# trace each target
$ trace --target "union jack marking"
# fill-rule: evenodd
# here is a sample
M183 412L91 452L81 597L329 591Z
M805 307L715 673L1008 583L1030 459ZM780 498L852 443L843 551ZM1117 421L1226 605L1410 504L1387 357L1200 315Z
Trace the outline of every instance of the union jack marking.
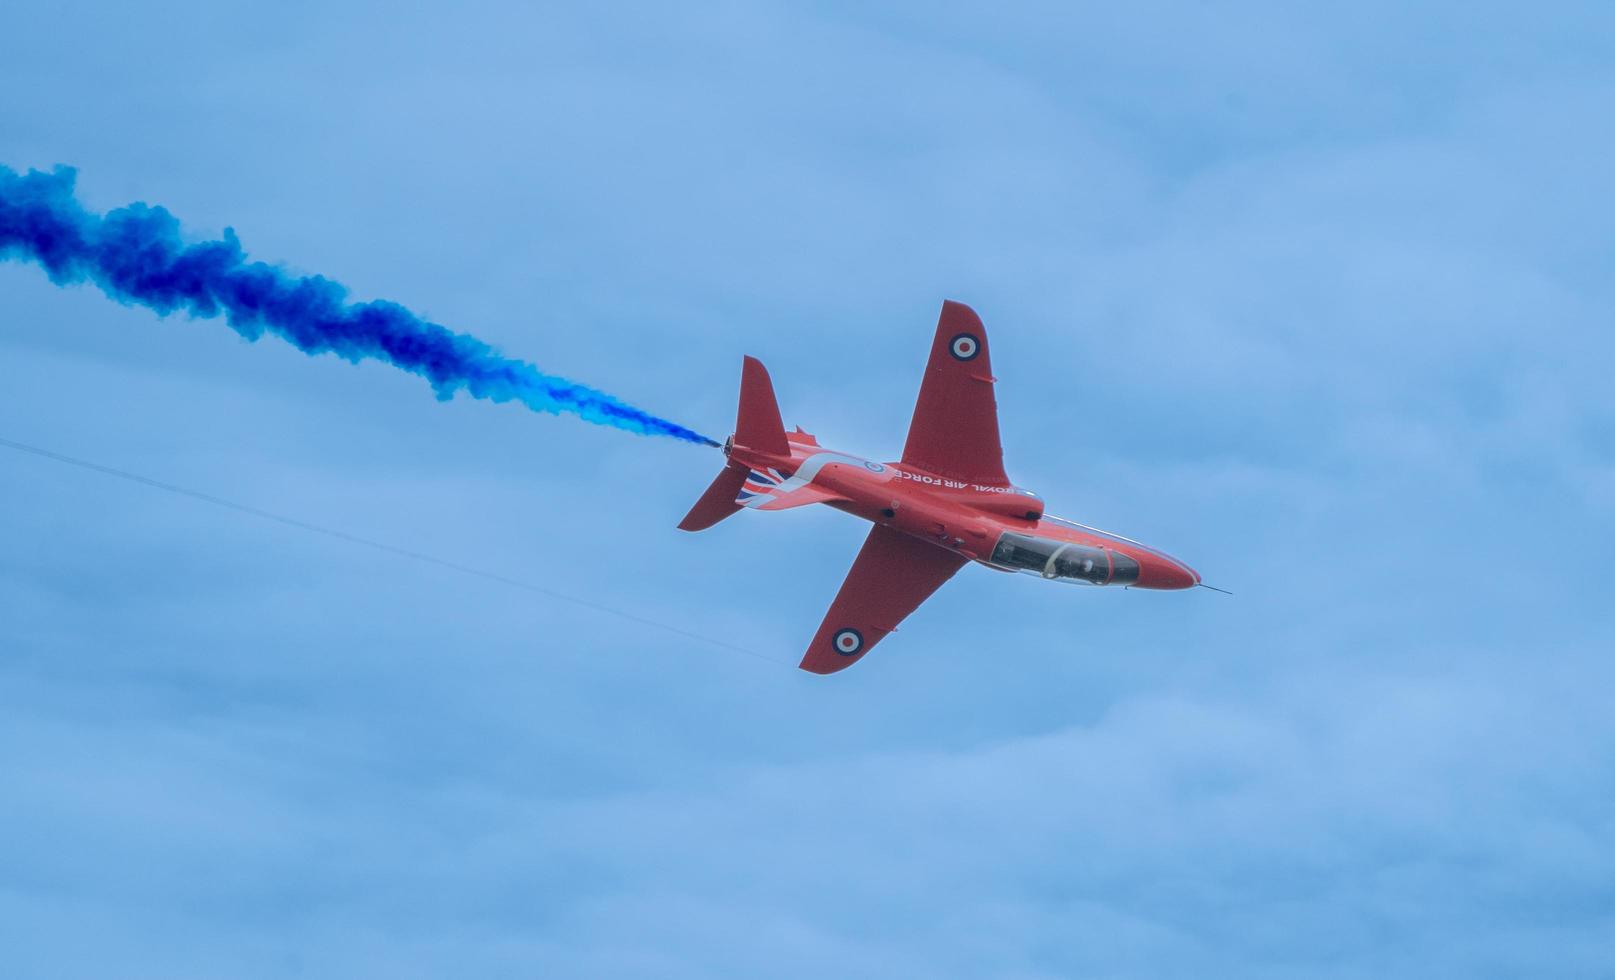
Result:
M771 497L775 495L786 478L776 469L767 467L764 471L750 470L737 497L737 503L745 503L758 497Z
M825 451L813 454L803 461L787 479L779 469L750 470L736 499L737 503L752 509L779 509L795 505L788 501L801 499L792 495L813 483L824 467L833 464L861 467L882 481L893 479L896 471L881 464L845 454Z

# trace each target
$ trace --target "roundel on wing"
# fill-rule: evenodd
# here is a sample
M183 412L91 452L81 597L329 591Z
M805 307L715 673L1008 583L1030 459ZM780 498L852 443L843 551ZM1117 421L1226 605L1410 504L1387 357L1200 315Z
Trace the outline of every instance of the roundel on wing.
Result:
M832 638L832 644L836 652L843 656L854 656L860 652L864 644L864 639L858 630L850 628L843 628L835 633Z
M966 361L974 359L979 353L981 345L978 337L970 333L960 333L952 338L949 343L950 354L957 360Z

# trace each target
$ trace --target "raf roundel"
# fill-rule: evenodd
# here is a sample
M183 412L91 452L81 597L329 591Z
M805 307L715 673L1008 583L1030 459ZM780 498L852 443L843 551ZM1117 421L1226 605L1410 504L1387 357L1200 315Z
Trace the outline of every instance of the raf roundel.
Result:
M857 629L845 628L836 632L832 639L832 643L837 653L843 656L853 656L860 652L864 644L863 637Z
M968 361L974 359L980 351L980 340L975 336L968 333L961 333L952 338L949 345L950 354L956 359L963 361Z

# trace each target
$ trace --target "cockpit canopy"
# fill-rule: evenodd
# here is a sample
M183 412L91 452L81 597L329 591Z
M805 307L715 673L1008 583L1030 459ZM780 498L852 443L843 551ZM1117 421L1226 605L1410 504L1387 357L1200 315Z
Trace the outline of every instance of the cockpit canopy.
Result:
M1037 575L1050 580L1087 583L1097 585L1126 585L1137 581L1140 571L1139 563L1127 555L1109 549L1005 531L998 539L990 560L993 565Z

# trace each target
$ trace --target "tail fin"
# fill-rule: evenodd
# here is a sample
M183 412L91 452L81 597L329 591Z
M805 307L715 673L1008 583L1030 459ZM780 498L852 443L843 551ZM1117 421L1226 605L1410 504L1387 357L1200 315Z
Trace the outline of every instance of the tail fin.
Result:
M787 457L791 454L769 374L761 362L747 355L744 360L738 413L734 438L737 444L756 450Z
M789 458L790 448L767 369L757 359L747 356L744 360L736 427L732 442L756 450ZM740 509L737 498L749 472L747 467L731 462L718 475L680 524L679 529L697 531L711 527Z

